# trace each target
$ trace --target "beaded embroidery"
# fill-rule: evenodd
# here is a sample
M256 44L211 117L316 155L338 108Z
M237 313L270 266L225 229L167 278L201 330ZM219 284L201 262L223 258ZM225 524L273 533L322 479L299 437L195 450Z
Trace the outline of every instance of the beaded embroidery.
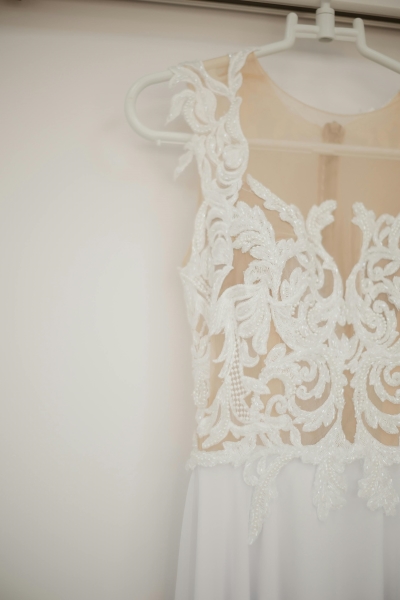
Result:
M248 143L241 130L239 112L242 99L236 95L242 84L241 70L250 51L244 50L230 57L227 85L210 77L201 61L172 68L171 86L183 81L191 87L173 96L169 121L182 114L194 132L176 169L178 175L195 157L200 175L203 200L196 217L190 259L180 271L193 335L192 351L197 428L189 466L227 464L244 465L245 482L254 487L249 528L249 543L253 543L259 533L271 499L276 495L276 476L287 462L296 458L316 466L313 499L320 519L326 519L330 509L344 506L346 485L343 475L346 464L358 459L364 459L364 477L359 483L359 496L366 498L370 509L382 507L386 514L394 514L399 498L392 485L387 467L400 461L400 449L382 444L369 431L378 427L387 433L398 433L400 414L385 414L369 396L371 390L381 402L400 405L400 338L396 321L400 305L400 216L383 215L377 218L360 203L354 203L354 222L363 232L362 252L347 281L343 282L336 263L321 244L321 230L333 221L334 199L312 207L306 219L296 206L287 204L247 173L246 180L253 193L261 199L265 210L238 200L249 158ZM223 334L223 348L214 362L222 365L219 375L222 383L210 404L210 339ZM342 426L345 387L350 383L357 426L354 442L347 441ZM251 259L243 275L243 283L222 287L233 266L234 249L249 254ZM292 227L293 238L277 240L268 215L271 210ZM301 432L314 432L323 428L322 438L312 445L302 444ZM228 99L228 109L220 118L216 118L217 96ZM271 327L277 332L282 341L267 349ZM338 330L350 324L355 332L349 338ZM329 294L323 293L328 272L332 282ZM260 366L258 377L249 376L245 370ZM319 401L313 410L302 408L311 399ZM281 392L270 391L271 381L280 382Z

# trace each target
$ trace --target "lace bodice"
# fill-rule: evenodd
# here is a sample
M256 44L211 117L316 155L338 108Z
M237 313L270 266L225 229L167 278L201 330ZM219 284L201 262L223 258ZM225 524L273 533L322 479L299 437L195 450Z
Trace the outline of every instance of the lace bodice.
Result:
M400 131L386 122L400 118L398 99L376 113L327 123L328 114L300 104L301 114L293 114L293 99L270 87L269 95L262 99L261 113L256 104L260 95L256 75L260 67L249 49L217 62L213 72L200 62L173 67L171 85L184 81L189 87L173 96L170 121L182 113L193 133L176 171L180 172L196 158L203 193L196 217L189 261L180 269L193 337L192 352L197 428L189 464L211 466L223 463L244 466L245 481L254 488L248 542L256 539L271 500L276 494L276 477L286 462L296 459L316 465L313 501L321 519L326 519L331 508L340 508L345 502L345 465L362 458L365 466L358 493L371 509L382 508L387 515L394 514L400 497L393 488L388 467L400 462L399 439L400 415L400 215L382 213L380 197L375 198L379 217L355 191L362 180L355 164L346 181L351 204L352 216L334 223L340 200L323 197L338 190L342 171L349 168L344 160L328 153L303 158L296 152L256 149L261 145L244 134L244 125L261 138L319 139L328 143L343 143L353 135L356 144L369 147L368 131L378 134L376 144L400 149ZM400 178L394 175L399 166L385 160L390 191L377 184L389 207L400 205ZM290 179L292 195L300 200L294 204L273 193L265 180L270 171L275 181ZM314 160L307 185L312 192L301 192L302 173L295 177L298 163ZM333 250L350 243L357 249L358 259L346 267L349 252L328 251L329 241ZM336 231L324 239L325 230L336 225ZM383 159L367 159L371 169ZM256 122L260 113L269 115L265 122ZM380 140L382 128L390 134Z

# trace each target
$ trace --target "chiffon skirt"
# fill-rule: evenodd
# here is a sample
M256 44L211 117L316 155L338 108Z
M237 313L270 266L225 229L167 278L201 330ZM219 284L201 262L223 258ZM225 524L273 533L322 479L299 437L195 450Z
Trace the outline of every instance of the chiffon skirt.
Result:
M283 469L278 478L279 497L273 501L261 533L252 546L247 545L248 523L252 489L244 483L242 469L226 465L209 468L197 467L191 475L184 512L177 575L175 600L400 600L400 513L393 517L384 515L382 510L372 511L367 508L364 500L357 496L357 481L362 476L361 463L354 463L347 468L347 505L340 510L331 512L326 522L319 521L311 499L314 467L294 461ZM400 491L400 468L395 466L392 471L395 487Z

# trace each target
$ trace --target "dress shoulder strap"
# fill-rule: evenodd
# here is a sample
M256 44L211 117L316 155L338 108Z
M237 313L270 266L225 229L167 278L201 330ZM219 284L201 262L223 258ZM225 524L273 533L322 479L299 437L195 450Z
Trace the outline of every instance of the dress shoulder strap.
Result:
M174 176L179 175L195 157L198 165L204 199L210 201L228 201L233 204L237 199L238 192L242 184L242 177L248 165L248 143L241 129L239 111L242 99L237 95L243 80L241 71L252 49L245 49L228 57L226 83L211 76L202 61L183 63L171 69L173 75L170 81L171 87L179 83L186 83L188 87L173 96L167 123L182 115L193 132L191 139L185 146L185 152L180 158ZM227 98L227 108L222 115L217 116L217 105L219 97Z

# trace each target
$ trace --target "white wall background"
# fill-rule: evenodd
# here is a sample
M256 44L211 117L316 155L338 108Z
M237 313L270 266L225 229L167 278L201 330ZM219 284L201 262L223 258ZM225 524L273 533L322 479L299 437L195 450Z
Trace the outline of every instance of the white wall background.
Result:
M177 267L185 253L191 236L197 194L194 167L174 183L171 175L180 152L176 147L157 147L137 137L124 120L123 103L127 89L140 76L186 60L211 57L280 38L284 21L259 15L124 2L10 0L0 4L0 285L0 389L0 600L172 600L180 526L188 475L184 469L194 425L191 400L190 341ZM385 104L400 88L400 77L359 57L353 47L301 41L295 51L266 59L264 64L277 83L302 100L329 110L352 112ZM167 111L168 86L160 86L145 95L139 106L147 122L161 128ZM372 46L400 59L399 31L372 29L367 35Z

